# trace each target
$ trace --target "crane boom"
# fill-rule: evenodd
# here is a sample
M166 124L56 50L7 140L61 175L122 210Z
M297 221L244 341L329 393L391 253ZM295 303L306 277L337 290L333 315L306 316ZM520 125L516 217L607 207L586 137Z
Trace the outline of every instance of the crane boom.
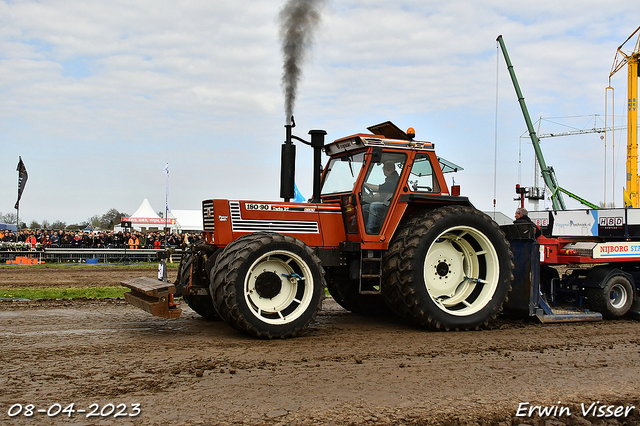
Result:
M640 34L633 50L630 54L623 52L622 48L634 35L640 31L640 27L638 27L617 50L609 77L609 82L611 81L611 77L625 65L628 65L628 105L627 138L626 188L624 191L624 199L625 207L639 207L639 200L640 184L638 174L638 145L637 138L638 134L637 130L638 118L637 110L638 96L638 79L640 70L638 66L640 59Z
M514 69L509 57L505 44L501 35L497 39L505 59L509 73L517 95L518 99L527 127L541 171L544 180L552 195L552 204L554 210L566 210L564 201L562 197L562 192L560 192L552 169L546 165L542 152L539 141L533 126L524 98L520 89Z
M543 139L543 138L564 136L579 135L593 133L603 133L612 131L617 130L623 130L627 128L620 126L618 127L603 127L587 129L580 129L568 131L561 132L547 133L542 133L538 135L538 139Z

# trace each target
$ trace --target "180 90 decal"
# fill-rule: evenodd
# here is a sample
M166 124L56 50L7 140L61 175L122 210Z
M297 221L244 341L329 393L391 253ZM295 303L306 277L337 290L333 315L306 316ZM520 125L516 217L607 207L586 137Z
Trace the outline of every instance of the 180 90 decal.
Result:
M288 211L289 207L273 205L268 204L250 203L245 203L245 209L247 210L270 211Z

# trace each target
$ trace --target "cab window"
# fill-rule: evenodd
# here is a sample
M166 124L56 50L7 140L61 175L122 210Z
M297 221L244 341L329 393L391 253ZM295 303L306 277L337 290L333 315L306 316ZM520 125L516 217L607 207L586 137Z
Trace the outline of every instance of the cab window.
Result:
M416 155L408 181L408 186L412 192L419 192L440 193L440 189L429 158L429 155L425 153L421 153Z

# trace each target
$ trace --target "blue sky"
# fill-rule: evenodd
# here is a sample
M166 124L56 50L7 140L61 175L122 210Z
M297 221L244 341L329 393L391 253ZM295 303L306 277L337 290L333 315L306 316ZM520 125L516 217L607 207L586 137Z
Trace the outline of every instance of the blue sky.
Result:
M30 176L21 203L21 220L78 222L113 208L132 214L146 197L157 211L163 209L165 193L164 165L170 163L170 205L175 209L199 209L203 198L278 200L279 190L279 147L284 137L284 99L280 82L282 65L277 18L283 1L212 2L208 1L4 1L0 2L0 143L3 161L0 170L0 213L15 213L18 156L22 156ZM526 129L502 58L497 62L496 36L503 35L533 119L572 116L577 118L557 121L578 127L591 125L589 115L604 114L605 89L617 47L640 25L640 8L628 1L410 1L325 1L313 46L306 61L295 107L297 135L306 136L309 129L325 129L328 141L365 130L367 126L390 120L402 128L415 127L418 139L435 142L437 154L464 167L454 178L479 209L492 210L495 186L496 210L513 215L515 184L533 185L533 148L521 137ZM554 167L561 185L595 203L604 201L604 144L599 134L543 139L546 162ZM620 131L615 138L617 154L607 153L609 175L615 158L616 176L607 176L607 200L622 204L626 135ZM311 194L311 149L298 146L297 183L304 195ZM616 126L626 122L626 70L614 75ZM544 119L540 133L563 129ZM498 97L496 138L496 79Z

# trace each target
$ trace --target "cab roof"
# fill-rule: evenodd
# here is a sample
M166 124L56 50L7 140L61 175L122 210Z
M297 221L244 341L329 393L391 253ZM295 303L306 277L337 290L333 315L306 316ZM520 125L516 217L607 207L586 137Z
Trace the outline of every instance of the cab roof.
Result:
M325 153L330 156L371 146L391 147L389 148L424 151L434 151L435 144L431 142L421 141L415 141L403 131L390 121L387 121L367 128L373 134L357 134L338 139L331 143L324 146ZM465 170L456 164L437 156L442 172L444 173L455 172Z
M434 151L434 143L423 141L415 141L403 131L390 121L387 121L367 128L373 134L356 134L342 138L336 140L332 143L325 145L324 149L326 154L330 156L344 152L359 149L370 146L377 146L411 150Z

